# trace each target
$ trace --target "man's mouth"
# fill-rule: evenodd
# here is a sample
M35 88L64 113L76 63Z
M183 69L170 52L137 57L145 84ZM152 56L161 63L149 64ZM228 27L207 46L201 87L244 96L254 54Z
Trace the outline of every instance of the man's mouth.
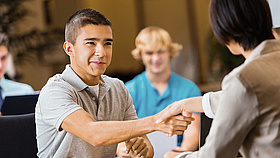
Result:
M95 61L91 62L92 63L97 64L95 65L101 66L105 64L105 62Z
M162 65L159 63L154 63L153 66L156 67L160 67Z

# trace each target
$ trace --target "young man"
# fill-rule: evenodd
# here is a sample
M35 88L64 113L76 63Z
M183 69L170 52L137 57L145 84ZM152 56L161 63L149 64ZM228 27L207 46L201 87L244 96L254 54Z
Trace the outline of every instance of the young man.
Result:
M187 158L194 157L223 158L221 157L232 158L236 157L239 149L243 157L254 158L264 157L269 158L279 157L280 153L280 104L279 100L280 96L280 40L275 40L272 31L272 21L270 11L267 0L212 0L210 7L210 19L213 31L220 42L226 45L233 54L241 54L247 59L244 63L236 68L225 77L222 83L222 90L218 92L214 92L206 93L203 97L199 97L183 100L173 104L165 111L158 122L166 117L180 113L184 113L196 111L204 111L208 117L214 117L210 131L205 144L199 151L186 156ZM185 157L183 153L180 157Z
M191 81L178 75L171 70L170 63L179 53L183 46L173 42L168 32L160 27L150 26L141 30L137 36L135 42L136 48L132 52L133 57L145 65L145 71L133 78L125 84L133 100L138 118L142 118L153 115L158 113L172 103L179 100L192 97L201 96L201 93L198 87ZM195 120L184 133L184 142L182 134L177 136L178 140L177 144L178 148L175 150L190 151L195 151L198 147L199 142L200 114L192 114Z
M127 141L127 152L131 151L132 156L153 157L153 149L145 134L158 130L170 134L182 134L192 117L176 116L161 124L156 124L155 121L159 115L155 115L144 119L137 120L136 113L130 96L125 86L120 80L108 77L103 74L111 62L113 38L111 24L109 20L97 11L90 9L83 9L71 16L66 25L65 32L65 42L63 46L66 53L70 58L70 65L68 65L62 74L58 74L48 80L47 84L41 90L35 113L36 119L38 154L39 157L71 157L104 158L115 157L116 151L117 143Z
M8 48L9 44L9 41L8 36L2 33L0 33L0 112L1 110L2 104L5 97L8 96L20 95L33 94L34 92L33 88L30 86L26 84L21 83L6 79L4 76L6 72L8 61L9 56L10 56ZM1 116L1 111L0 114Z

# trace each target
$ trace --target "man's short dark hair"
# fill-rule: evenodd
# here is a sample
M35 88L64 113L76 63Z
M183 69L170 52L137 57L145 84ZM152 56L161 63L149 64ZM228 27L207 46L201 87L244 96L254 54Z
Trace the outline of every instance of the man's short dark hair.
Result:
M218 40L223 44L229 44L230 41L233 40L238 43L243 47L245 51L254 49L255 47L263 41L269 39L274 39L272 32L272 20L269 6L266 0L212 0L210 7L210 22L214 33Z
M89 24L100 25L106 25L111 26L111 22L103 15L99 12L95 10L91 9L82 9L73 14L69 19L66 24L65 31L65 40L73 44L74 45L77 37L80 32L79 29Z
M7 35L3 33L0 33L0 46L4 46L8 48L9 43L9 39Z

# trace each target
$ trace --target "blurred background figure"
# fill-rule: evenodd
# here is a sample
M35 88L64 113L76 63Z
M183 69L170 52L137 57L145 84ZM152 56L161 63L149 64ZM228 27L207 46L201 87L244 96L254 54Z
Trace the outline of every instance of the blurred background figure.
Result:
M6 34L0 33L0 109L2 108L2 104L5 97L7 96L24 95L29 94L33 94L34 92L33 88L30 86L29 85L13 81L5 78L4 76L6 72L8 63L12 61L8 59L12 57L11 56L8 49L9 40Z
M156 114L172 103L179 100L192 97L201 96L201 92L195 83L178 75L171 70L170 63L173 58L177 56L182 47L181 45L173 42L168 32L160 27L152 26L143 29L138 35L135 42L136 47L132 52L133 57L145 65L145 71L135 77L126 83L129 92L132 97L138 118L142 118ZM199 114L192 114L195 120L184 133L184 139L182 135L177 135L177 144L178 148L175 150L184 150L193 151L198 148L199 140L199 131L200 115ZM118 152L117 153L120 158L121 156L122 151L125 151L123 144L119 144Z

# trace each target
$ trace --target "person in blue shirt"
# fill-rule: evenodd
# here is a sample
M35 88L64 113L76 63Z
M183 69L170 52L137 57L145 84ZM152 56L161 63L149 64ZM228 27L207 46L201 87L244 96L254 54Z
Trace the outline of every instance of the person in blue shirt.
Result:
M170 63L173 58L177 56L182 47L181 44L173 43L169 34L167 31L159 27L151 26L143 29L138 35L135 42L136 48L132 52L133 57L137 60L143 63L145 67L145 71L133 78L125 84L132 98L138 117L142 118L153 115L158 113L172 103L179 100L192 97L201 96L201 92L195 83L187 79L180 76L171 70ZM180 151L193 151L198 148L199 140L200 116L199 114L192 114L195 120L184 133L184 140L182 135L178 135L177 150Z
M0 33L0 112L1 110L3 101L6 96L12 96L21 95L34 94L34 91L32 87L26 84L21 83L10 80L5 78L4 76L6 72L8 61L8 59L10 56L8 49L9 40L7 35L3 33ZM1 116L1 111L0 114Z

